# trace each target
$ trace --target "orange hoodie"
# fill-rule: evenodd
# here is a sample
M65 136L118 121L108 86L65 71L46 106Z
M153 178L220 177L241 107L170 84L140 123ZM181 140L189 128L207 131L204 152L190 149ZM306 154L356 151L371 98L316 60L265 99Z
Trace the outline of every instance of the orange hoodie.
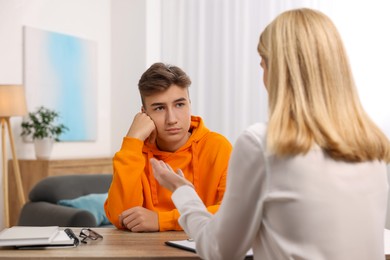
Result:
M160 231L175 230L182 230L178 223L179 214L171 199L171 192L158 184L153 175L149 160L153 157L169 164L175 171L180 168L183 172L186 178L194 184L195 189L210 212L215 213L218 209L225 191L228 163L232 148L230 142L220 134L212 132L205 127L200 117L192 116L190 129L191 135L188 141L181 148L174 152L161 151L155 146L135 138L124 137L120 151L115 154L113 161L114 171L113 178L104 207L107 217L116 227L121 228L118 217L124 210L137 206L142 206L158 213L159 227Z

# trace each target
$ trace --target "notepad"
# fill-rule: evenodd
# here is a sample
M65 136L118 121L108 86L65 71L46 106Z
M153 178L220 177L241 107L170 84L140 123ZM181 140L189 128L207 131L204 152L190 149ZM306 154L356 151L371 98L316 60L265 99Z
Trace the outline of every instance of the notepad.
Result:
M185 250L190 251L196 253L196 246L195 242L191 239L188 239L184 240L179 240L167 241L164 243L170 246ZM253 256L253 252L251 248L247 253L246 256Z
M79 240L74 235L72 231L68 229L66 230L62 230L57 226L37 226L14 226L10 228L7 228L0 232L0 246L14 246L18 247L33 246L39 247L60 246L77 246Z

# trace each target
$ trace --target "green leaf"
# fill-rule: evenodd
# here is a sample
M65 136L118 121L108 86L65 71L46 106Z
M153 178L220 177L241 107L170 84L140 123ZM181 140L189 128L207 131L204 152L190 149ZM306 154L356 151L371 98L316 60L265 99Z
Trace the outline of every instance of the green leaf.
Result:
M60 115L57 111L46 108L44 106L40 106L33 112L29 112L27 117L21 124L22 131L20 136L30 136L34 139L42 139L48 137L55 139L57 141L59 141L59 136L70 129L63 124L57 122L60 117Z

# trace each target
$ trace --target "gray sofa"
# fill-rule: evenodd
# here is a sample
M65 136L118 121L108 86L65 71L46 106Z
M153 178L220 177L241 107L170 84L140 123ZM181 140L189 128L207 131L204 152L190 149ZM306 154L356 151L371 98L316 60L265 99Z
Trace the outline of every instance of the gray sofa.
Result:
M52 225L64 227L94 227L99 226L95 217L90 211L83 209L59 205L56 203L60 200L72 200L91 193L107 193L112 179L112 174L77 174L75 175L53 176L43 179L33 187L29 194L29 201L23 207L20 214L18 225L25 226L50 226Z

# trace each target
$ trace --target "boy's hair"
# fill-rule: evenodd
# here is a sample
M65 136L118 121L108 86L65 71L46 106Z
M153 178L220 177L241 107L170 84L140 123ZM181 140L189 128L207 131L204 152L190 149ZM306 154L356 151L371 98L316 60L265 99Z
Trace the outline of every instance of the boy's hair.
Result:
M166 90L172 85L176 85L182 88L187 88L191 85L191 81L189 77L183 70L176 66L171 65L162 63L154 63L143 73L139 81L138 86L143 106L145 106L143 98Z
M268 74L267 88L269 93L269 119L267 137L267 147L277 155L286 156L304 154L310 150L313 144L318 144L332 159L357 162L375 160L390 161L390 144L388 139L367 115L362 106L359 99L346 53L343 46L341 38L336 28L329 18L320 12L304 8L285 12L277 17L261 34L258 49L260 55L266 63Z

